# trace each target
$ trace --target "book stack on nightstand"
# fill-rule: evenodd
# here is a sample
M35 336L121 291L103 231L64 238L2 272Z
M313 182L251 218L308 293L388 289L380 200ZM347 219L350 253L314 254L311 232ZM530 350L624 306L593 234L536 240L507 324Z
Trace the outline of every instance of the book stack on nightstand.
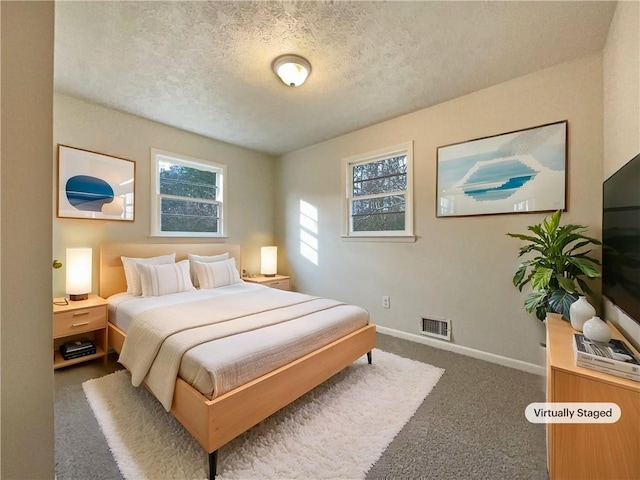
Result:
M107 327L107 301L96 295L90 295L87 300L69 301L64 305L65 299L54 299L53 312L54 369L103 357L105 365L108 348ZM91 335L93 339L86 338Z
M270 276L260 275L251 276L243 277L243 280L247 282L256 283L264 285L273 288L290 291L291 289L290 280L290 276L280 275Z
M76 340L67 342L59 346L59 351L64 360L69 360L95 354L97 353L97 349L94 343L89 338L83 338Z

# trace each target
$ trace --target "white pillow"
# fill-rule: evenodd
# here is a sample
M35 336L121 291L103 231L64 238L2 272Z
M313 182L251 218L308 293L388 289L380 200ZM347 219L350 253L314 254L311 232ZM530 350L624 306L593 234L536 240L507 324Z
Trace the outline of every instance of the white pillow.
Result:
M187 259L179 262L170 264L150 265L138 262L137 267L141 277L142 293L144 297L160 296L169 294L195 290L194 286L192 285L189 273L189 263Z
M195 287L199 287L199 284L196 272L193 263L196 262L208 263L217 262L229 259L229 254L230 253L226 252L218 255L208 256L203 256L192 254L188 254L188 259L190 263L190 273L192 282Z
M143 258L121 257L122 263L124 268L127 285L127 293L137 296L142 295L142 289L140 275L136 266L138 263L142 264L153 265L175 263L175 253L155 257Z
M201 289L210 289L242 282L239 275L234 259L210 263L198 262L194 262L194 266Z

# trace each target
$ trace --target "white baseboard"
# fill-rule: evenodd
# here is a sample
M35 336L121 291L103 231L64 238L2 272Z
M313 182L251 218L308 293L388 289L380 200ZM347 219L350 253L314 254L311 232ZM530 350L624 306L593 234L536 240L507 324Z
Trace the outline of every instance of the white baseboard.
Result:
M545 376L546 372L545 367L538 365L478 350L463 346L441 341L424 336L376 325L376 330L380 333L441 349L501 365L538 375Z

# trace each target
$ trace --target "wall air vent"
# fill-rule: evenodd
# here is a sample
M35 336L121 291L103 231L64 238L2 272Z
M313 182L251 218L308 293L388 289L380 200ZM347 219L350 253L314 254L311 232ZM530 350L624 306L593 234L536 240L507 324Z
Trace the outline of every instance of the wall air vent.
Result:
M451 339L451 320L442 320L426 318L422 317L422 329L421 334L450 341Z

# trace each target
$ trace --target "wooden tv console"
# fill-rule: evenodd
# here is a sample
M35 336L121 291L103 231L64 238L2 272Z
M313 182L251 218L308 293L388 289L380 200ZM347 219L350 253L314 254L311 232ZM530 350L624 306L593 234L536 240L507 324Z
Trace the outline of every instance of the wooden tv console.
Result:
M640 383L576 366L572 345L574 331L569 322L562 320L559 315L551 314L547 318L547 402L614 402L621 408L621 418L614 424L576 423L565 423L547 424L547 454L550 480L589 479L605 480L640 479ZM613 338L625 339L617 329L610 323ZM629 341L625 340L628 345L633 348Z

